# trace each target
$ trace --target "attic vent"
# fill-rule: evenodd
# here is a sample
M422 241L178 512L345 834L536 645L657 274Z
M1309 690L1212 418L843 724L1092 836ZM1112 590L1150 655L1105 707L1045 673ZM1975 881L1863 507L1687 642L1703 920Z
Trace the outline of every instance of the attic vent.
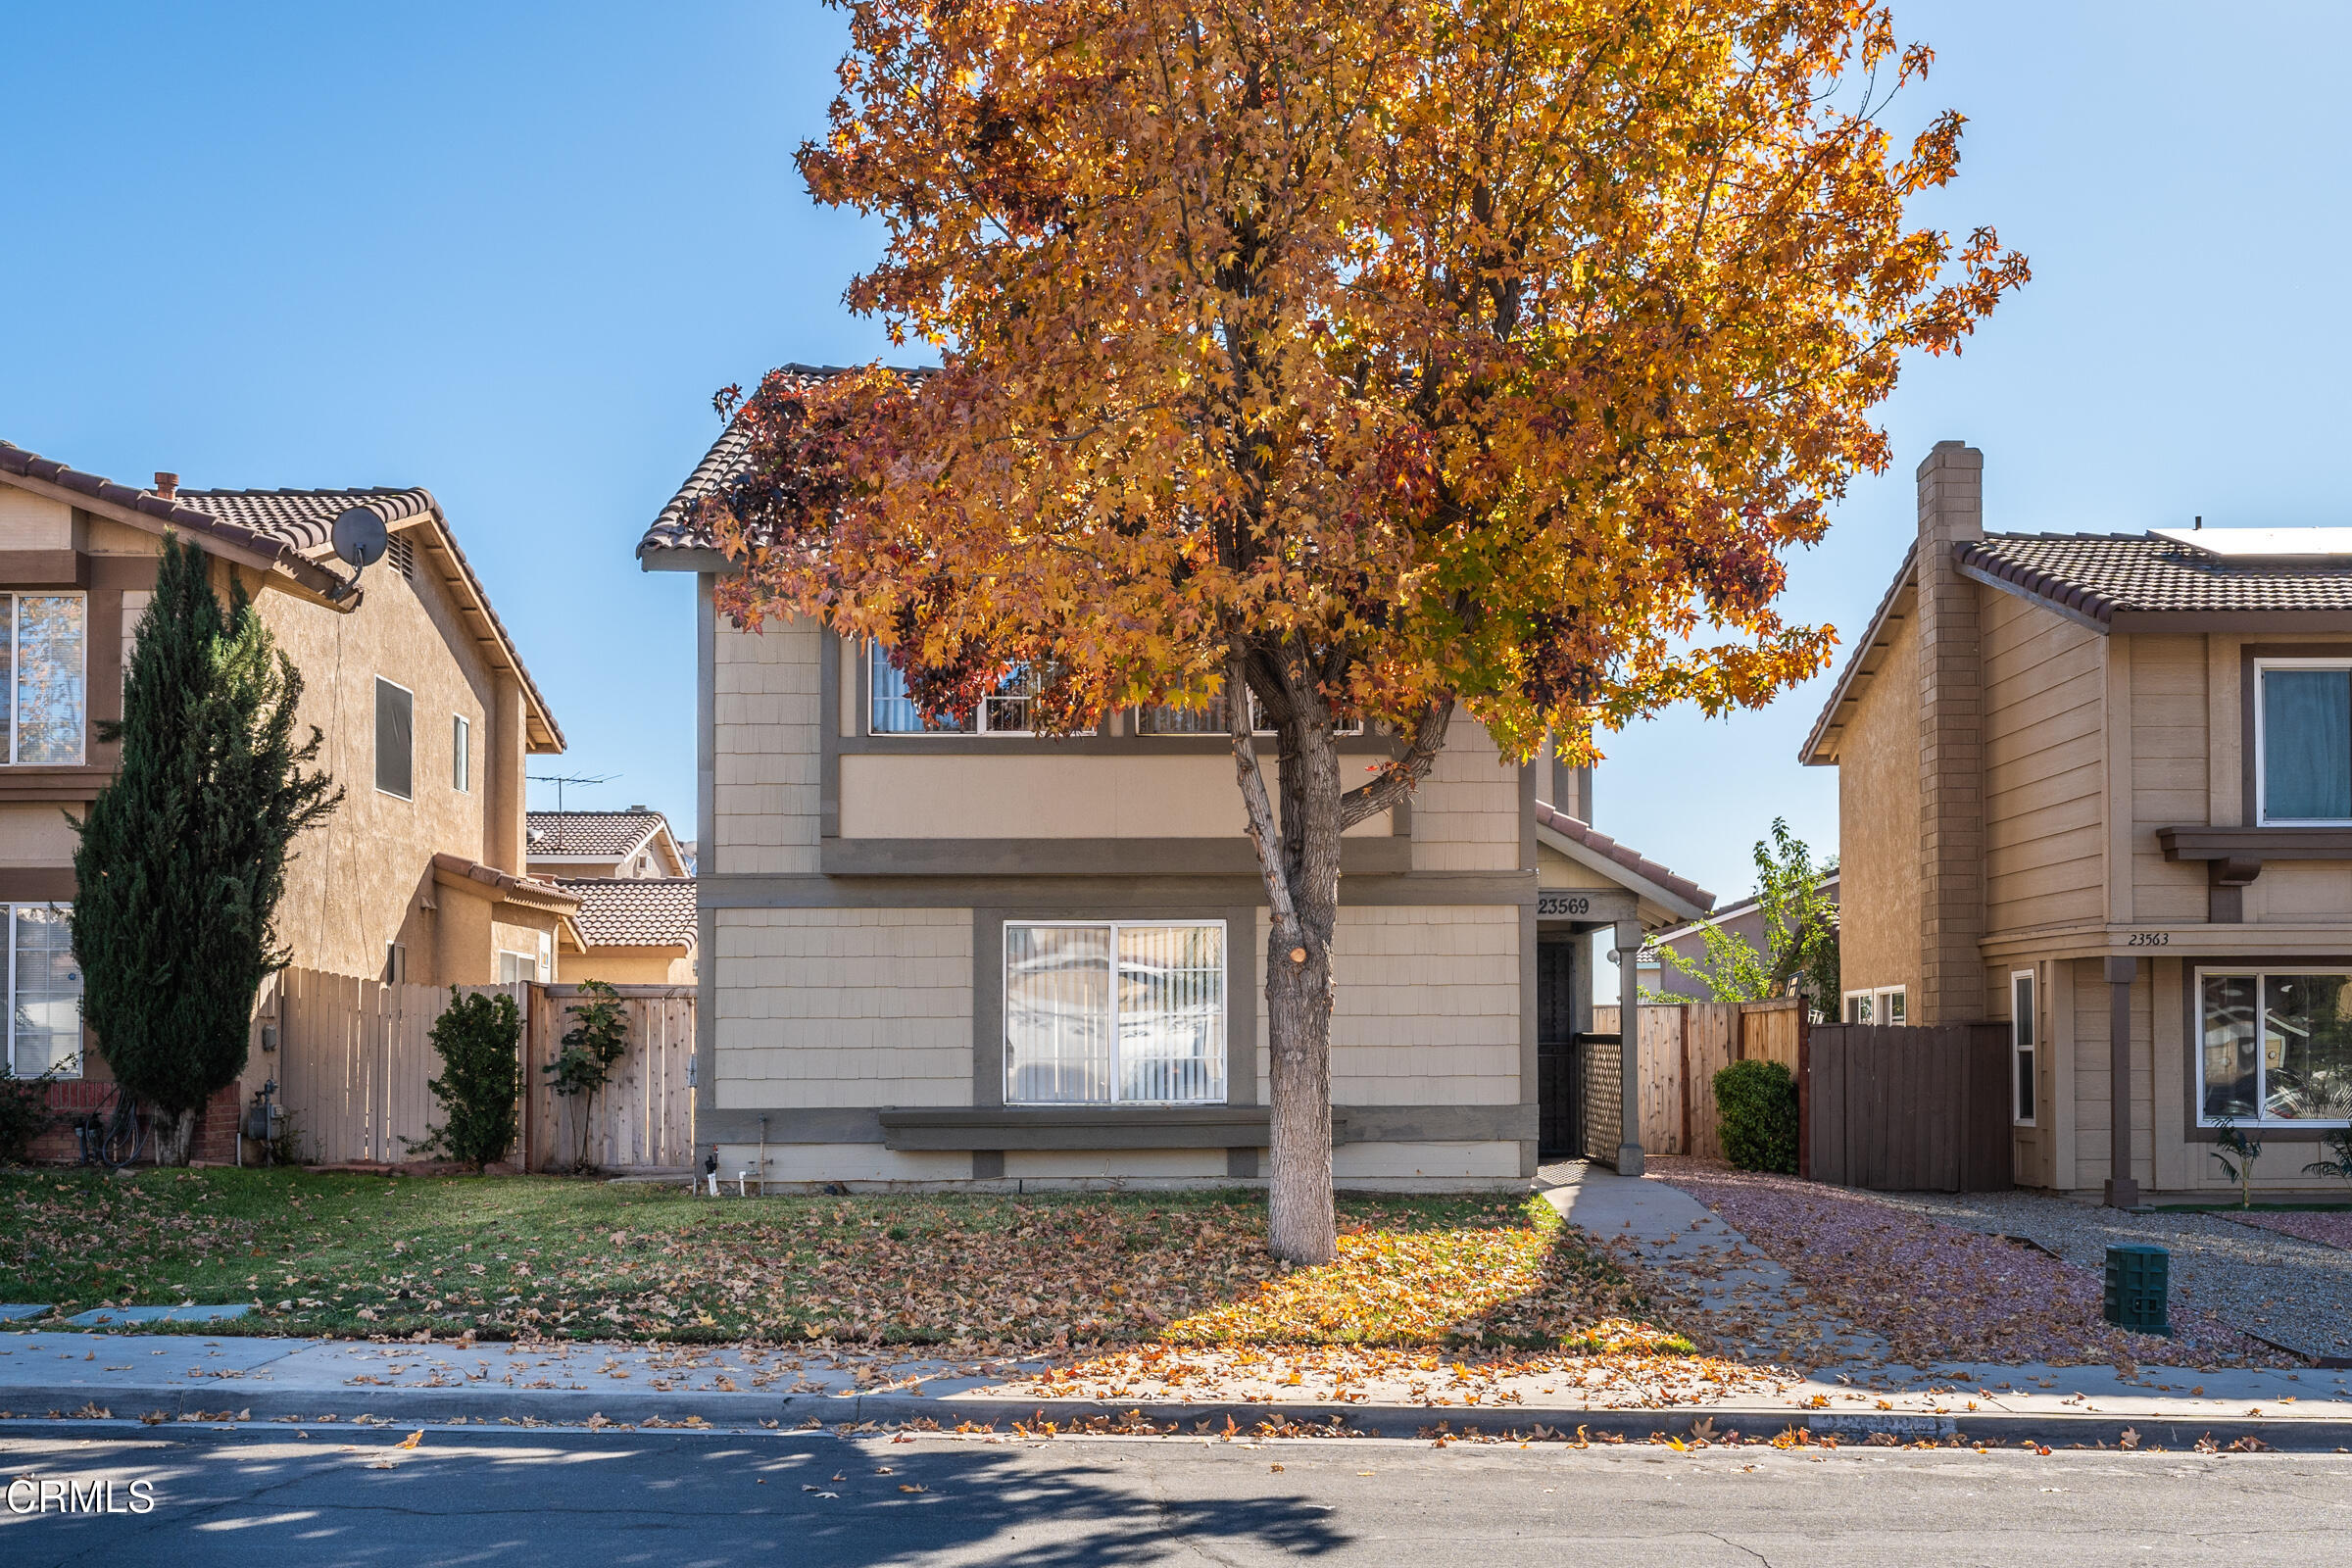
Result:
M385 558L391 569L406 580L413 577L415 563L415 552L413 544L407 534L392 534L389 539Z

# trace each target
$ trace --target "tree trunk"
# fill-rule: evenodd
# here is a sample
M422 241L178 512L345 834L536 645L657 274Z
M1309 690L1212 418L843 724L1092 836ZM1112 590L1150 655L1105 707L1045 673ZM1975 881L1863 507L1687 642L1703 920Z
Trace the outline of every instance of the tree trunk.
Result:
M1343 792L1329 710L1304 682L1293 682L1287 710L1273 712L1279 736L1281 813L1276 821L1249 730L1249 703L1240 694L1227 705L1238 771L1269 901L1266 995L1271 1060L1270 1097L1269 1244L1277 1258L1313 1266L1337 1258L1330 1102L1330 1024L1333 1005L1331 956L1339 885Z
M185 1167L190 1161L194 1139L202 1113L202 1107L195 1107L172 1113L158 1113L154 1132L157 1163L165 1166Z

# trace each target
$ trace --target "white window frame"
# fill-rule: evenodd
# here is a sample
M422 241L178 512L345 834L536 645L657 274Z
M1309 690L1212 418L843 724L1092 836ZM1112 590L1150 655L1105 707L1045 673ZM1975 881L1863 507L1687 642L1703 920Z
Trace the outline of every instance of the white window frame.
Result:
M535 983L541 980L538 955L500 948L496 953L499 984L521 982ZM510 975L504 972L508 958L515 960L514 967L519 970L527 966L530 972Z
M452 786L457 793L471 794L471 722L465 714L453 714L452 735Z
M2352 978L2352 967L2321 965L2264 965L2257 967L2218 964L2192 967L2191 1014L2192 1032L2190 1047L2194 1064L2191 1088L2193 1109L2198 1127L2217 1127L2222 1119L2206 1115L2205 1050L2205 1023L2203 984L2207 977L2255 979L2257 1008L2267 1010L2267 997L2261 983L2272 977L2313 976ZM2352 1125L2352 1118L2281 1117L2259 1116L2230 1118L2235 1126L2285 1129L2326 1129ZM2268 1098L2264 1091L2267 1066L2258 1048L2257 1106Z
M11 1075L17 1075L16 1044L18 941L15 928L20 910L36 908L65 914L71 912L71 903L26 901L0 903L0 939L6 942L5 961L0 961L0 1004L6 1008L6 1023L0 1023L0 1063L5 1063ZM70 1058L71 1070L56 1073L59 1080L77 1080L84 1076L87 1029L86 1020L78 1029L74 1051Z
M88 758L90 627L89 595L83 591L67 589L12 588L0 592L0 601L5 601L6 669L6 735L0 738L0 756L8 766L85 766ZM80 684L82 710L76 732L74 757L69 761L20 762L18 756L22 711L17 689L18 673L22 664L19 607L22 599L28 597L72 599L80 602L80 640L82 663Z
M370 774L375 793L391 799L414 802L416 783L416 695L414 690L379 674L373 677L374 683L371 687L370 735L371 744ZM389 687L405 694L410 698L409 744L409 792L405 794L383 788L381 783L380 731L375 709L376 687Z
M2036 971L2029 968L2010 971L2011 1072L2014 1126L2036 1126L2039 1054L2038 979ZM2023 1007L2019 1003L2023 986Z
M1873 1025L1874 993L1868 990L1844 992L1841 997L1841 1021L1850 1025Z
M884 729L876 721L875 706L878 700L879 684L875 678L876 661L887 662L887 650L878 642L870 641L865 644L865 727L867 736L888 739L930 740L944 738L983 736L1031 737L1037 733L1033 728L1004 728L991 725L991 698L985 695L974 706L972 727L914 730Z
M1874 994L1874 1013L1878 1023L1887 1027L1907 1027L1907 988L1902 986L1878 988Z
M1103 929L1109 931L1111 962L1109 1038L1111 1051L1110 1077L1114 1098L1104 1102L1015 1101L1012 1089L1013 1064L1008 1037L1004 1042L1002 1074L1005 1103L1009 1106L1043 1106L1098 1103L1132 1106L1182 1106L1225 1104L1230 1095L1229 1062L1232 1049L1231 934L1228 922L1221 918L1190 918L1168 917L1128 919L1075 918L1062 919L1014 917L1003 921L1004 934L1015 928L1063 928ZM1117 1098L1117 1089L1123 1078L1119 1022L1118 943L1120 929L1125 928L1215 928L1219 933L1219 994L1223 1014L1220 1044L1223 1049L1213 1065L1212 1094L1198 1100L1144 1100ZM999 1028L1009 1031L1010 944L1000 939Z
M2264 658L2254 661L2253 695L2254 815L2258 826L2352 826L2352 818L2305 818L2272 817L2268 811L2265 675L2271 669L2297 669L2352 671L2352 658Z

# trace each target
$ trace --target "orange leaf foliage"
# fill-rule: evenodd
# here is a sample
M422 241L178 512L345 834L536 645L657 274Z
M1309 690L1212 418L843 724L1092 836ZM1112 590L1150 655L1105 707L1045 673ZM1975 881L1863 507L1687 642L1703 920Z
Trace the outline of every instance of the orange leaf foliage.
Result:
M927 708L959 710L1013 662L1041 671L1040 727L1085 728L1108 706L1208 701L1236 658L1270 708L1412 724L1457 701L1519 756L1551 730L1573 758L1592 731L1685 698L1710 711L1762 701L1824 665L1833 634L1778 615L1787 551L1817 539L1849 475L1888 461L1872 416L1908 350L1951 351L2028 269L1985 228L1962 240L1906 220L1906 202L1954 173L1961 119L1948 113L1898 148L1880 118L1892 91L1925 74L1931 52L1899 48L1884 7L1800 0L849 0L852 41L827 137L800 154L814 194L881 218L888 248L847 298L944 357L935 373L772 374L739 413L751 440L746 476L710 499L704 516L751 569L722 587L722 609L749 624L770 613L811 614L893 647Z

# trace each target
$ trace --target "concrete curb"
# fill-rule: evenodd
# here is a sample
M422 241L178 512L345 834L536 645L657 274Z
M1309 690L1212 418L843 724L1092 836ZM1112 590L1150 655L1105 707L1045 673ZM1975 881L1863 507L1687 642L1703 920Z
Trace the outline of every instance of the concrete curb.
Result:
M1656 1435L1689 1437L1695 1422L1711 1419L1713 1432L1770 1438L1793 1427L1850 1447L1878 1434L1903 1442L1957 1437L1992 1447L2119 1446L2127 1429L2144 1446L2183 1452L2207 1437L2224 1448L2250 1438L2267 1449L2302 1452L2352 1451L2352 1418L2242 1417L2203 1420L2153 1413L2134 1415L1982 1411L1959 1415L1810 1411L1748 1405L1670 1406L1632 1410L1522 1407L1439 1407L1213 1401L1186 1404L1070 1399L951 1398L903 1394L840 1396L705 1392L683 1396L626 1391L534 1391L524 1396L503 1389L306 1390L221 1383L210 1387L50 1385L0 1386L0 1419L50 1420L96 1406L120 1422L160 1413L174 1421L247 1413L252 1421L350 1424L365 1416L391 1425L531 1423L582 1427L595 1417L613 1425L785 1431L930 1422L947 1431L963 1425L1008 1433L1015 1423L1074 1436L1095 1425L1117 1429L1135 1414L1184 1434L1263 1436L1262 1427L1339 1428L1344 1434L1395 1438L1495 1437L1538 1427L1602 1441L1644 1442Z

